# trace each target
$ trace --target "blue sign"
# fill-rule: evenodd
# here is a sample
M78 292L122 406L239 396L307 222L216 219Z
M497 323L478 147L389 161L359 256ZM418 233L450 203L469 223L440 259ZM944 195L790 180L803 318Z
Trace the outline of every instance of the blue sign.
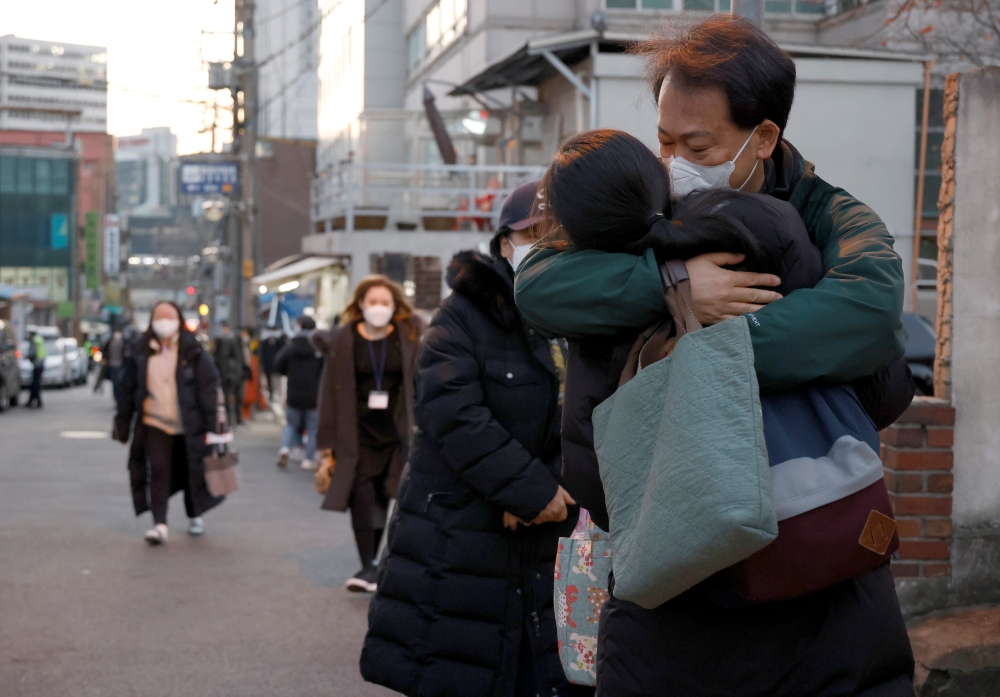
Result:
M239 171L237 162L206 162L204 163L185 163L181 165L180 174L181 194L221 194L227 196L234 196L238 194Z
M50 223L51 234L50 243L52 250L66 249L68 246L68 216L64 213L52 213Z

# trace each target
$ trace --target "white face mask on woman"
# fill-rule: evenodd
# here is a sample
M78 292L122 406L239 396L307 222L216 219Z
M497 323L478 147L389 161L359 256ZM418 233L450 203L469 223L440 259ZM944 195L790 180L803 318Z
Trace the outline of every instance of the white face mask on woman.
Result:
M180 327L180 323L178 319L161 318L153 321L152 324L153 331L157 337L163 340L171 338L178 333Z
M672 199L680 199L696 191L732 188L730 184L730 178L735 169L735 163L746 147L757 128L755 127L736 155L732 160L713 166L706 166L693 163L681 157L671 157L667 162L670 181L670 194ZM756 170L758 160L748 176L738 190L742 190Z
M390 321L394 313L394 309L385 305L372 305L363 309L362 313L365 321L371 326L375 328L381 328L386 326Z
M522 245L515 245L511 243L512 251L513 249L512 257L509 261L515 272L516 272L521 263L529 252L533 247L535 243L529 243Z

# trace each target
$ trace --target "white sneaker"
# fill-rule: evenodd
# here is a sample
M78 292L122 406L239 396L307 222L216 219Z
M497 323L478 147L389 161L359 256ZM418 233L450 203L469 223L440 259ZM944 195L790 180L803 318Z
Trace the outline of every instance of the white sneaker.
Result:
M164 524L156 524L153 528L146 532L144 538L146 542L152 546L156 546L167 542L168 538L168 527Z
M303 459L300 464L301 469L307 471L313 471L317 470L317 464L311 460L307 459Z
M205 531L205 527L203 519L201 516L190 519L188 535L195 537L203 535Z

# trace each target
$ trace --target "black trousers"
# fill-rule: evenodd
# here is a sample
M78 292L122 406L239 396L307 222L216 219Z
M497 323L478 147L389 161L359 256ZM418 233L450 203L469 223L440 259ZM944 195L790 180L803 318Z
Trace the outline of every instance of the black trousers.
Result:
M146 425L146 451L149 470L149 492L150 506L155 524L166 524L169 498L174 491L183 490L186 513L190 519L196 516L190 490L185 436L181 435L171 435L157 428Z
M352 525L363 569L372 566L386 525L386 519L389 496L384 487L384 472L381 476L357 479L353 485L350 502Z
M32 379L30 387L29 406L36 402L39 407L42 407L41 395L42 377L44 369L44 364L33 365L32 375Z
M244 385L243 381L237 382L224 381L222 385L225 397L230 425L234 425L242 423L242 413L244 397Z

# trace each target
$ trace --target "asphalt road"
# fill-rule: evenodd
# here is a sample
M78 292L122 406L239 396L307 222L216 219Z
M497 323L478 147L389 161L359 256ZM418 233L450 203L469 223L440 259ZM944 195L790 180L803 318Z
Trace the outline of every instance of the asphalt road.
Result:
M347 515L321 511L310 474L296 468L281 472L274 465L280 429L275 422L262 420L236 433L242 472L242 489L206 516L207 535L188 539L181 495L170 501L170 542L161 548L148 548L141 536L152 524L148 513L138 519L132 513L126 466L127 448L107 438L113 412L112 399L83 388L45 391L43 411L13 408L0 415L0 697L134 697L371 696L396 694L362 682L357 663L366 626L367 597L345 591L342 583L359 566Z

